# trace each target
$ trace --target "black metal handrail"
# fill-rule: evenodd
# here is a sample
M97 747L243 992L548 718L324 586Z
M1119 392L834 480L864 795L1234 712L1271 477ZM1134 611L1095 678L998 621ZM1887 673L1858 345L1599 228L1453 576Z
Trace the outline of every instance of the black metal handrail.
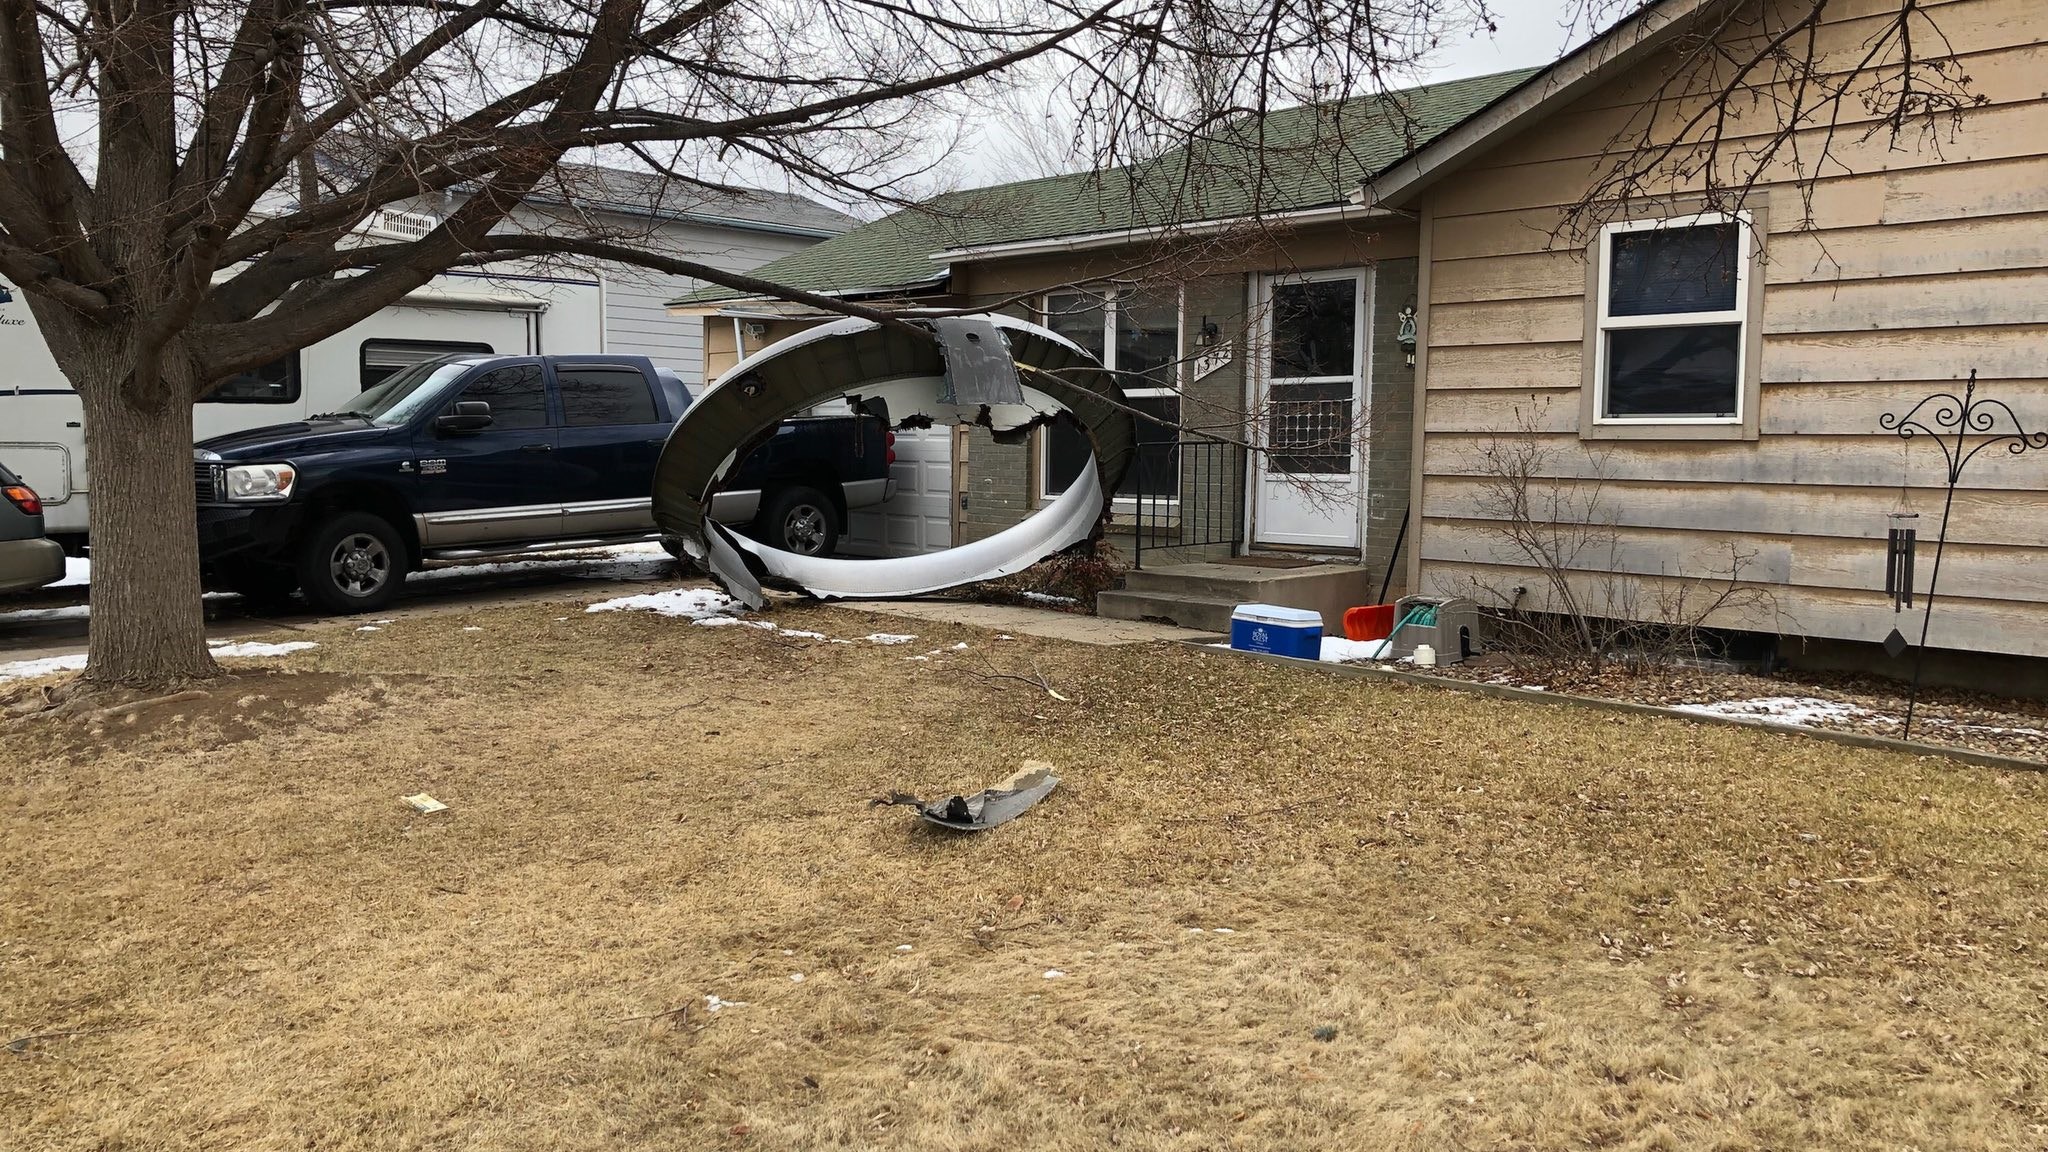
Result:
M1142 569L1144 553L1228 544L1233 554L1243 542L1245 463L1246 452L1241 444L1198 438L1141 443L1125 487L1129 494L1119 493L1115 507L1116 521L1129 524L1133 531L1133 568Z

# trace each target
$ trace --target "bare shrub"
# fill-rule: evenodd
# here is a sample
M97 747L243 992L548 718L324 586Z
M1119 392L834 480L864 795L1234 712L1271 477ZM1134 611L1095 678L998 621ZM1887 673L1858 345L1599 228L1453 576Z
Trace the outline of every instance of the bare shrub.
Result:
M1635 671L1710 654L1715 626L1742 626L1779 615L1771 590L1746 581L1757 553L1731 541L1725 559L1688 572L1676 561L1652 575L1629 571L1615 517L1608 503L1609 461L1605 452L1591 450L1582 469L1557 468L1554 452L1535 435L1534 421L1518 412L1519 430L1492 436L1481 453L1481 484L1474 510L1493 536L1491 563L1529 571L1529 577L1466 578L1472 598L1488 609L1494 625L1494 646L1511 657L1548 664L1588 665L1596 673L1613 662Z

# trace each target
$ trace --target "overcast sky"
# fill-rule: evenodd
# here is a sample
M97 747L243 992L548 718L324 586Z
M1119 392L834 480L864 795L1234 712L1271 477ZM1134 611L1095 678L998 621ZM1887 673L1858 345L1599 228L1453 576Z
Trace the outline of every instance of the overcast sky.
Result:
M1455 38L1442 45L1420 83L1449 80L1549 64L1586 39L1583 30L1567 27L1570 0L1489 0L1498 26L1497 34ZM1005 117L982 117L968 129L965 146L949 150L942 169L930 174L929 183L937 186L980 186L1033 176L1021 154L1034 151L1031 143L1014 135Z

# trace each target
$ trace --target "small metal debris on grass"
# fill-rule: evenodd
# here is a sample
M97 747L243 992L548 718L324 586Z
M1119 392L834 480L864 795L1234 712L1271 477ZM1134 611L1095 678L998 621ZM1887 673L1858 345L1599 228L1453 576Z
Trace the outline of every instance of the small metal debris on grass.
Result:
M1311 1034L1313 1039L1325 1043L1333 1041L1339 1033L1337 1027L1332 1025L1326 1025L1315 1028Z
M1066 973L1060 969L1054 968L1044 971L1043 978L1047 980L1051 980L1065 977Z
M804 973L791 973L789 978L792 983L802 983L805 979Z
M907 944L896 946L896 952L909 952L913 950L913 945Z
M749 1006L747 1002L732 1001L724 1000L714 994L706 994L705 999L708 1013L715 1014L726 1008L732 1008Z
M403 802L421 814L431 814L449 810L450 806L423 792L418 794L401 796Z
M997 826L1023 813L1052 791L1061 782L1049 762L1026 759L1019 771L997 785L972 795L956 795L928 802L907 793L898 792L871 802L871 806L901 805L915 807L924 821L956 831L977 832Z

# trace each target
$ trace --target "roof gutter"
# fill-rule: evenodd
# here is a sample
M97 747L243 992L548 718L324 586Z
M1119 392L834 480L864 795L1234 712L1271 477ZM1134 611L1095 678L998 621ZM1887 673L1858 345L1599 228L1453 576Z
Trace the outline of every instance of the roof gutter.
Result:
M1459 163L1526 129L1530 124L1676 38L1700 15L1728 0L1658 0L1595 38L1388 168L1352 194L1354 204L1397 208L1451 172Z
M1103 249L1173 236L1214 234L1249 225L1274 226L1298 226L1409 215L1393 208L1346 203L1284 212L1245 215L1193 222L1089 233L947 249L927 256L929 260L946 262Z

